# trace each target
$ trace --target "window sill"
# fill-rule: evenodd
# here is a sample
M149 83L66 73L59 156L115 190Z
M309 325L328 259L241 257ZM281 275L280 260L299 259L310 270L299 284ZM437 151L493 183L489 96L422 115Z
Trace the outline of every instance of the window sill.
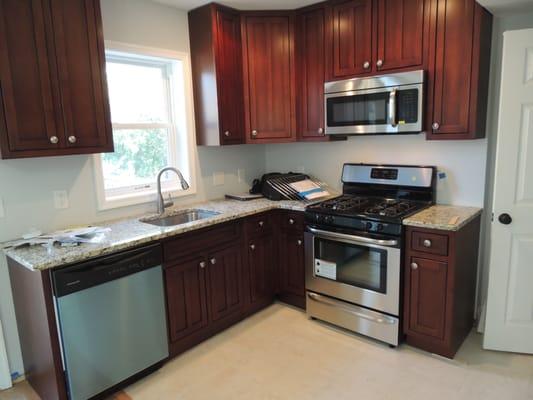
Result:
M101 199L98 202L98 210L101 211L130 206L142 204L153 203L155 204L157 195L155 191L148 191L138 193ZM186 190L163 190L164 197L166 197L170 194L171 198L174 199L197 194L196 193L196 189L192 187Z

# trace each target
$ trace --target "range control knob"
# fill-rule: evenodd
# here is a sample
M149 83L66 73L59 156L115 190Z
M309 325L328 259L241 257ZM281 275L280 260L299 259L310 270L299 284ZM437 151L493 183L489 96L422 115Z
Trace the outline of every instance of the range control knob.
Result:
M380 223L377 225L377 231L379 232L383 231L384 227L384 225Z
M371 222L367 222L365 225L367 230L369 231L372 230L373 224Z
M334 221L334 217L332 216L326 216L325 221L327 223L333 223Z

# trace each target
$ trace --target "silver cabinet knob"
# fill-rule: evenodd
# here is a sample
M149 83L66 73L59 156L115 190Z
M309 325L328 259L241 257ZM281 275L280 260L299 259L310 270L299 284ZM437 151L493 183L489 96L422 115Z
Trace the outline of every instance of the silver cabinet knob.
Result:
M324 132L323 128L318 128L317 133L320 135L322 135Z
M382 61L381 59L376 62L377 67L382 67L383 65L383 59Z
M260 227L263 227L264 223L264 221L259 221L259 223L258 223Z
M256 248L255 244L251 244L250 247L251 250L255 250L255 246Z
M215 259L217 258L211 258L210 261L211 265L215 265L217 260Z
M256 137L258 135L258 131L256 130L252 130L251 135L252 133L252 137Z
M227 138L228 137L231 135L230 131L225 131L224 134Z
M417 270L418 268L418 264L414 262L412 263L411 264L411 269L413 270Z
M429 248L433 245L432 244L431 240L427 239L423 241L423 246L427 248Z
M370 67L370 63L369 61L365 61L363 65L364 70L365 69L369 69Z
M289 224L293 225L295 222L292 218L290 219L289 220Z
M199 263L200 268L204 269L206 267L206 263L207 262L203 261Z
M68 141L72 144L76 143L77 142L77 138L74 136L69 136L68 139Z
M57 136L51 136L49 139L52 144L57 144L58 142L59 141Z
M438 130L440 128L440 124L438 122L434 122L432 125L432 129L434 130Z
M302 240L297 240L298 247L299 246L303 245L302 244Z

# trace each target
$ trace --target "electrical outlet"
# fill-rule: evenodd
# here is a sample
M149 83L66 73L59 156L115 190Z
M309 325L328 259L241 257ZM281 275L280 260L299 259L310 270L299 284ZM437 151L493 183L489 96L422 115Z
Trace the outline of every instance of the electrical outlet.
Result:
M3 200L0 196L0 218L4 218L5 216L5 212L3 202Z
M241 183L245 182L245 170L243 169L238 169L237 172L238 182Z
M66 190L60 190L56 191L53 191L54 203L55 210L56 209L65 209L69 207L69 201L68 194Z
M224 181L225 175L224 177L224 172L214 172L213 175L213 185L215 186L219 186L224 185Z

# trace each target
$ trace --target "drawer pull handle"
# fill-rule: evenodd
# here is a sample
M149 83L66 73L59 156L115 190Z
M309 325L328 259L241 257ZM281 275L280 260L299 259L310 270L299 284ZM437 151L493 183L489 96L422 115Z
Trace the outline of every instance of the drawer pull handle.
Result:
M418 268L418 264L413 262L412 264L411 262L411 269L413 270L417 270Z
M433 245L432 244L431 240L427 239L426 238L423 242L423 246L427 248L429 248Z
M293 225L295 223L294 219L290 218L292 219L289 219L289 224Z
M216 258L211 258L210 261L211 264L214 265L216 264Z
M203 261L199 263L200 268L204 269L206 267L206 263L207 262Z
M255 250L255 244L251 244L250 247L250 248L252 251Z
M264 221L259 221L259 223L258 223L260 227L263 227L264 223Z
M298 247L299 246L303 245L302 244L302 240L297 240Z

